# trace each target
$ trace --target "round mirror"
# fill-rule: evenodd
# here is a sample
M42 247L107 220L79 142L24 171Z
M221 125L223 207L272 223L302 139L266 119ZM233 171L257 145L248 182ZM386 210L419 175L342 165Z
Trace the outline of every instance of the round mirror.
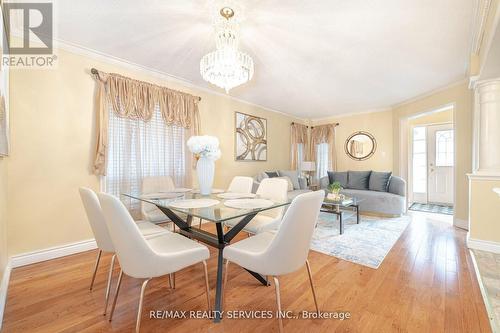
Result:
M347 139L345 143L345 151L348 156L355 160L361 161L369 158L375 153L376 147L376 141L374 137L369 133L360 131L352 134Z

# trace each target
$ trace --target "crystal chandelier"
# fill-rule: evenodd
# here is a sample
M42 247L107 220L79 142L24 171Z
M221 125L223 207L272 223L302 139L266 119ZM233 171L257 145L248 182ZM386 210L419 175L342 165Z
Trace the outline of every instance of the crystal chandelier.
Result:
M214 21L216 50L209 53L202 57L200 64L200 72L203 79L221 88L225 89L226 93L231 89L247 82L252 78L254 71L253 59L247 54L238 50L238 44L239 40L238 31L239 26L238 21L234 19L235 13L233 9L229 7L222 7L219 12L220 16Z

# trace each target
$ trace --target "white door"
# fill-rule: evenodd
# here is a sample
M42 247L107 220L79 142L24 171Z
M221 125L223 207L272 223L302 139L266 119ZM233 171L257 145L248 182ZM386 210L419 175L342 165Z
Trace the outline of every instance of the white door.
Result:
M453 204L454 170L454 130L451 124L439 125L428 126L427 130L428 138L428 202L432 203Z

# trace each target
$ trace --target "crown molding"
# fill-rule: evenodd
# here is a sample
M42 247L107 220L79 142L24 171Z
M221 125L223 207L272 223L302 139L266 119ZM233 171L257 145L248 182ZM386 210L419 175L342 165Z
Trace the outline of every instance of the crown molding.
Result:
M422 94L416 96L412 98L399 103L393 105L391 109L395 109L403 106L409 104L413 103L425 98L429 97L433 95L444 91L461 85L463 84L467 84L469 83L469 79L465 78L458 81L456 81L452 83L432 90Z
M485 29L485 25L490 11L491 5L491 0L477 0L476 5L474 11L474 16L472 29L471 42L471 54L479 54L480 52L484 36Z
M274 109L239 98L201 86L193 82L156 69L155 69L142 65L114 56L92 49L73 43L60 39L54 38L54 48L63 50L72 53L83 56L110 64L126 68L132 70L144 73L150 76L161 80L178 84L185 86L185 87L198 90L208 94L226 98L234 101L275 113L288 117L303 121L307 121L307 118L303 118L278 110Z

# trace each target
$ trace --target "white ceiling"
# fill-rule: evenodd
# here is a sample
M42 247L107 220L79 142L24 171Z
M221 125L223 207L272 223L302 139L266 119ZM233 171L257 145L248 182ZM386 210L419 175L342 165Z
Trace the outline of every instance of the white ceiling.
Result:
M251 55L255 62L255 75L250 83L231 90L230 95L258 105L304 118L320 118L343 113L351 113L387 107L464 78L467 66L473 11L473 0L322 0L312 1L294 0L280 1L276 0L264 1L244 1L246 20L242 23L240 48ZM58 0L56 10L57 38L66 41L182 78L196 85L223 92L203 81L199 73L199 59L215 47L207 0L146 1L128 0Z

